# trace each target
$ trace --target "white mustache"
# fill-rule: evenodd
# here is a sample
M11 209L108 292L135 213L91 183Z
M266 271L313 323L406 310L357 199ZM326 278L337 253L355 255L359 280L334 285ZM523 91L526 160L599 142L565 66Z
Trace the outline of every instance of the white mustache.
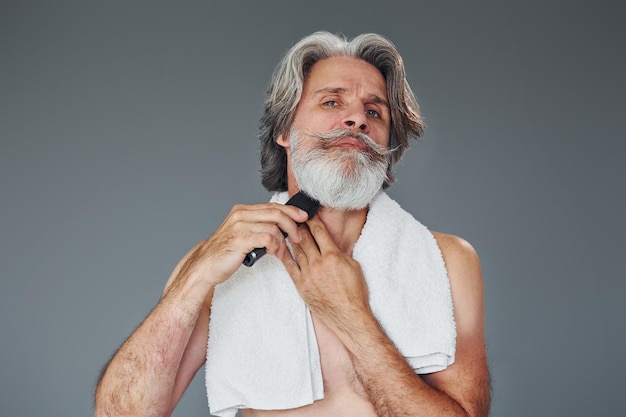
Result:
M364 133L356 133L349 129L337 129L325 133L315 132L308 132L307 134L311 137L325 144L331 144L335 141L349 137L360 141L365 144L370 154L374 157L385 158L394 151L393 150L378 144L368 135Z

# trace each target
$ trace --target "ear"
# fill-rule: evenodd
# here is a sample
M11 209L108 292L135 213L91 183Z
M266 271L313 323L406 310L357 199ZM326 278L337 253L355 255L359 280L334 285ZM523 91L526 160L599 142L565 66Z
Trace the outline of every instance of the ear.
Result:
M277 136L276 141L277 144L285 148L289 149L290 145L290 139L288 134L281 134Z

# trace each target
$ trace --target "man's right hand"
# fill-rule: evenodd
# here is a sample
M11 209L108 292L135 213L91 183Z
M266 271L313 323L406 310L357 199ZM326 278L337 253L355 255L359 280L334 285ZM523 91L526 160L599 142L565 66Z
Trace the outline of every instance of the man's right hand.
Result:
M291 256L282 232L284 231L294 243L300 243L300 234L297 223L305 222L308 218L308 214L297 207L275 203L243 205L234 206L224 221L212 236L196 245L188 254L179 271L173 275L167 287L179 288L191 285L201 290L191 292L198 294L206 294L216 285L228 279L241 265L246 255L255 248L265 247L268 254L273 254L282 260Z
M210 318L210 305L215 285L228 279L241 265L247 253L258 247L266 247L267 253L278 256L281 260L291 256L281 231L285 231L296 244L301 241L297 224L308 219L307 213L295 207L273 203L235 206L221 225L211 237L199 243L178 263L166 285L162 299L114 356L102 376L97 388L95 416L169 415L176 405L193 377L205 361L208 325Z

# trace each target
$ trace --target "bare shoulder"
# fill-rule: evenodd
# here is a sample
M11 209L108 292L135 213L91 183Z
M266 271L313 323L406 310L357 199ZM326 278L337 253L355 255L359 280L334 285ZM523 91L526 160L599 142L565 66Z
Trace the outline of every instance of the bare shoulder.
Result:
M458 236L437 232L431 232L435 238L443 256L450 282L457 332L456 361L446 370L423 376L425 381L456 399L471 416L486 416L489 410L490 386L484 335L484 300L481 264L476 250L468 241Z
M469 267L480 268L480 262L478 254L474 247L465 239L455 235L433 231L431 231L441 251L447 266L452 267L457 266L457 264L461 264L465 267Z
M478 253L472 245L465 239L455 235L438 232L432 232L439 247L443 257L450 281L452 289L455 308L460 308L459 304L464 302L467 297L471 298L473 302L478 302L478 305L482 305L482 286L483 286L481 265Z
M471 244L465 239L455 235L437 232L432 232L441 251L449 277L455 311L455 318L457 322L457 330L462 332L466 330L473 333L477 332L482 333L483 308L483 284L481 263L477 252Z

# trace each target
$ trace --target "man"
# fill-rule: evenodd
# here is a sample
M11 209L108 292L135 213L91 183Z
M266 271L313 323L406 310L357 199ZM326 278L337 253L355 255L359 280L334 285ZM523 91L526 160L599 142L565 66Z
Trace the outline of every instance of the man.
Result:
M420 136L423 128L418 106L406 81L402 59L392 44L380 35L364 34L349 41L326 32L315 32L290 48L274 73L260 127L263 185L275 193L270 204L236 205L211 237L195 246L174 269L159 303L110 361L97 387L95 416L169 416L197 371L206 361L210 412L232 417L241 408L244 416L487 416L489 407L489 376L484 342L482 277L478 256L469 244L460 237L429 231L396 205L382 190L393 182L393 170L411 138ZM303 210L282 203L301 189L321 203L318 213L311 220ZM252 267L241 266L247 252L264 247L268 254Z

